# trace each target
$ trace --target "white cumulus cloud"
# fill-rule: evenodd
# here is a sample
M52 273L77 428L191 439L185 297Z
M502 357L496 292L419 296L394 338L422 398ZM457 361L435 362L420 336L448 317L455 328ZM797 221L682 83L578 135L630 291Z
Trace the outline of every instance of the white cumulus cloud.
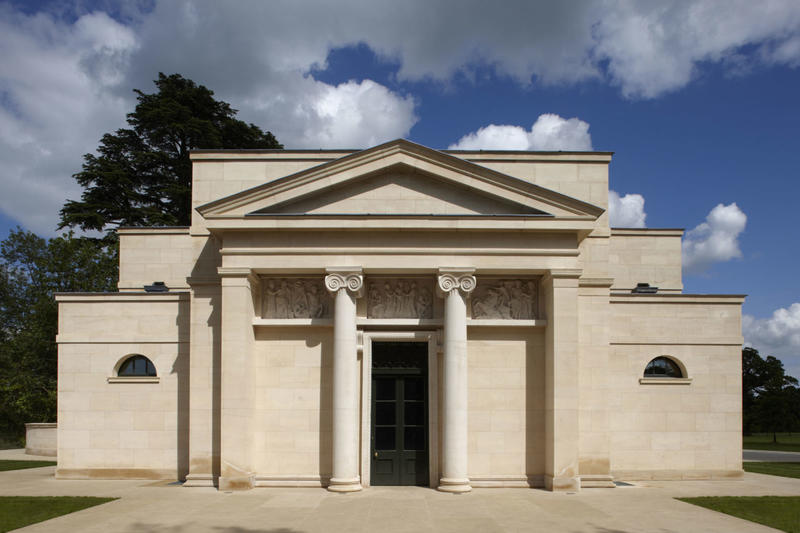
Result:
M727 261L742 256L738 241L739 236L745 229L747 217L734 202L728 205L719 204L710 211L705 221L686 233L682 242L683 268L684 272L690 274L696 274L704 272L714 263Z
M67 197L80 197L80 188L70 176L79 169L82 155L93 150L103 132L113 130L122 125L127 110L124 99L109 91L109 85L123 78L127 60L139 44L134 32L102 13L84 15L70 25L46 14L27 16L0 5L0 76L0 159L4 163L0 172L0 209L37 233L52 234L57 224L58 212Z
M609 189L609 223L611 227L626 228L642 228L646 227L646 214L644 210L645 198L639 194L627 194L621 197L617 192Z
M296 96L293 101L289 90L278 99L265 93L262 99L258 94L246 100L248 120L275 125L271 129L285 146L291 148L364 148L392 139L407 136L417 119L414 111L415 105L414 97L395 94L385 87L371 80L351 81L334 86L305 77L291 81Z
M758 349L762 356L773 355L782 359L790 375L800 378L800 303L794 303L788 308L780 308L774 311L770 318L758 318L745 314L742 318L742 326L745 344Z
M748 73L765 66L800 67L800 3L795 0L699 0L683 2L634 2L626 0L551 2L509 0L500 6L481 0L409 0L273 1L157 0L118 5L119 21L103 12L101 4L78 2L29 15L8 4L0 4L0 155L4 164L0 186L0 210L34 230L49 234L57 223L57 212L66 197L76 198L81 192L70 176L80 169L81 155L94 149L103 133L124 125L124 116L134 108L133 87L150 92L158 72L178 73L205 85L240 111L240 117L272 131L288 147L362 147L409 134L417 120L414 96L402 91L406 81L435 81L444 85L489 71L523 85L575 84L588 80L616 85L626 98L654 98L688 85L712 62L735 74ZM587 123L545 114L530 129L492 124L457 142L462 147L550 150L591 150ZM361 44L396 66L393 89L367 79L327 83L321 79L332 50Z
M702 62L716 62L736 72L748 67L779 64L795 67L800 63L800 3L795 0L765 0L761 2L746 0L705 0L686 2L640 2L625 0L603 3L609 10L600 16L594 30L595 47L593 53L595 60L608 60L607 75L626 97L652 98L685 86L698 76Z
M103 134L125 126L125 116L135 105L134 87L152 93L157 72L180 73L214 90L217 97L232 103L240 112L240 118L272 131L285 146L292 148L361 148L406 135L417 120L413 96L399 94L371 80L351 81L334 85L315 80L308 72L313 65L324 63L330 44L324 38L307 43L291 42L291 12L274 17L266 4L258 8L262 21L247 16L244 4L230 10L239 14L237 20L221 4L177 2L160 3L129 27L100 12L86 13L71 21L46 13L27 15L0 3L0 110L0 210L37 233L53 235L58 222L58 214L66 199L79 199L82 190L70 176L81 169L82 155L95 150ZM260 25L265 20L271 31Z
M496 125L492 124L481 128L464 136L455 143L450 145L448 149L475 150L481 149L488 150L523 150L546 151L592 151L592 144L588 123L577 118L565 119L556 114L547 113L539 116L529 131L519 126L507 125Z

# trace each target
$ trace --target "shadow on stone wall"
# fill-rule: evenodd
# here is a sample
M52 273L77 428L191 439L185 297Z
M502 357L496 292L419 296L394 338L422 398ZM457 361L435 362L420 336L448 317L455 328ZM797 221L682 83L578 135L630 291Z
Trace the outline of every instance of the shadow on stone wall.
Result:
M545 470L545 353L544 334L531 336L526 343L525 394L525 407L526 473L532 485L538 486L543 482L542 477Z
M332 474L332 408L333 386L333 342L331 336L326 341L322 341L321 351L320 392L319 431L319 473L326 485ZM306 346L310 346L309 341Z
M177 475L179 480L184 480L189 471L189 436L190 402L189 394L190 388L189 372L190 342L190 301L187 299L179 303L179 310L176 320L178 331L178 352L170 373L177 375L177 407L176 411L177 421Z

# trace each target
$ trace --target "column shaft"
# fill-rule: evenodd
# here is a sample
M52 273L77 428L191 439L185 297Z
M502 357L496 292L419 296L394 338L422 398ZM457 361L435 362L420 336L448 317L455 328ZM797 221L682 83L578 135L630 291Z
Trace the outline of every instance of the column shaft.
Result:
M359 471L359 392L357 351L356 298L363 283L360 271L330 271L326 279L326 286L333 294L335 303L334 316L333 385L332 412L332 475L328 489L337 492L349 492L361 490Z
M468 401L467 386L467 355L466 296L475 288L475 279L469 270L439 274L439 290L445 298L444 317L444 326L442 414L442 475L438 490L448 492L467 492L471 490L467 472L468 467L467 450L467 405Z

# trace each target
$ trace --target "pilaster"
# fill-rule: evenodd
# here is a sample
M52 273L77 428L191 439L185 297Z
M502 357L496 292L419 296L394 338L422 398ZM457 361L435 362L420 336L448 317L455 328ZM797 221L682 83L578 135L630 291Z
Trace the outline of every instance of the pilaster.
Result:
M216 278L199 280L188 278L191 288L190 335L191 343L189 383L189 472L183 487L209 487L215 485L219 474L219 446L220 340L220 317L218 312L221 296L220 280Z
M218 272L221 278L221 447L219 490L244 490L253 488L255 480L252 445L254 432L255 384L255 369L253 352L254 338L252 323L254 312L254 296L257 291L257 280L249 269L219 267Z
M549 271L541 281L547 316L547 326L545 340L545 471L544 482L547 489L557 491L567 490L575 491L580 489L579 466L579 369L578 336L578 279L581 273L581 269L561 269Z
M599 487L611 488L615 487L610 469L609 399L610 385L609 381L610 308L610 288L615 280L608 278L593 278L581 277L579 284L578 306L579 314L579 383L580 387L579 410L580 445L579 454L579 475L582 488Z

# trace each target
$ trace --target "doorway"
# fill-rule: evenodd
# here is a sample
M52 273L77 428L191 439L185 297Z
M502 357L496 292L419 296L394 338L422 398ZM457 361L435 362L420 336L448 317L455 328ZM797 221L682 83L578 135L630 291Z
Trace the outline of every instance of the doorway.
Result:
M428 342L372 342L372 392L370 485L396 485L429 486L428 417Z

